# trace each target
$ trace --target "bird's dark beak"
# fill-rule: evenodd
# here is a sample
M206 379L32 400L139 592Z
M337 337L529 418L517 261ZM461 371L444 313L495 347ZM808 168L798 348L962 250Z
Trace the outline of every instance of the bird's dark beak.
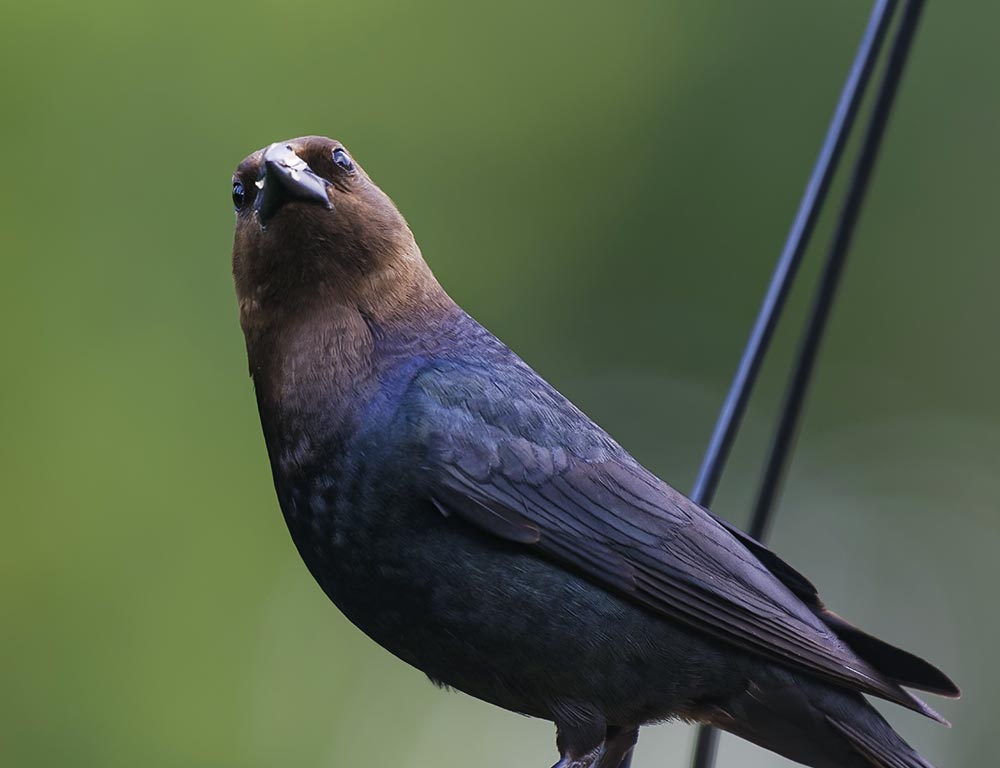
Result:
M265 225L286 203L293 201L303 201L321 204L328 209L332 207L326 190L328 182L313 172L306 162L299 157L287 144L272 144L264 153L261 176L256 183L260 190L257 195L256 206L261 224Z

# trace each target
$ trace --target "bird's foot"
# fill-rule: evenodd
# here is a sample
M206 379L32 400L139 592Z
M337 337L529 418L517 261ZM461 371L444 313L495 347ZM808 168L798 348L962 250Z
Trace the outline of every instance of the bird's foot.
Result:
M570 753L565 753L556 765L552 768L597 768L606 748L603 743L586 753L581 755L574 755Z
M603 751L598 762L595 764L595 768L621 768L637 742L638 736L638 727L609 727Z

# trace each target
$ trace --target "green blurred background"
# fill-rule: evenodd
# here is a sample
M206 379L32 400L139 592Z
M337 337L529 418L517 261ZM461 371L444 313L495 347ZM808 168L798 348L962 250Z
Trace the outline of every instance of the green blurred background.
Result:
M328 603L297 558L276 505L246 366L229 272L231 170L244 155L274 140L315 132L341 138L405 212L434 270L451 294L666 479L688 488L869 11L868 2L506 2L153 3L100 1L9 5L0 24L1 147L0 410L0 763L4 766L495 768L550 765L555 759L552 728L437 689L362 636ZM837 611L941 664L966 690L962 702L934 702L956 725L950 732L899 709L889 717L940 768L995 764L1000 525L996 484L1000 447L997 278L998 3L930 3L891 127L828 339L773 538L775 548L814 578ZM786 327L771 358L715 508L743 523L795 340ZM643 731L636 768L685 766L692 730L673 724ZM719 768L791 765L748 744L725 738ZM800 320L808 303L798 291L789 319ZM815 278L819 247L802 278Z

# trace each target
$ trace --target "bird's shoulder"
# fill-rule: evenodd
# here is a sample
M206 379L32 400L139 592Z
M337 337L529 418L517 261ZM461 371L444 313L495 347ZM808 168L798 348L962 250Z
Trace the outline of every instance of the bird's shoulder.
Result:
M460 346L425 360L411 372L401 403L413 420L413 425L430 443L445 444L451 442L466 443L468 439L483 440L494 446L529 443L534 446L554 452L554 459L562 455L590 462L614 459L632 460L625 450L599 426L494 336L475 339L478 343Z

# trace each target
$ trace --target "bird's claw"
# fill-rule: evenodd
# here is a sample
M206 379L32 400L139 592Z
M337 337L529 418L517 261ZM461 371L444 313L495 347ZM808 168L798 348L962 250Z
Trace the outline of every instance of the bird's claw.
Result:
M582 755L578 756L563 755L561 759L552 768L593 768L599 764L600 759L604 752L604 743L594 749Z

